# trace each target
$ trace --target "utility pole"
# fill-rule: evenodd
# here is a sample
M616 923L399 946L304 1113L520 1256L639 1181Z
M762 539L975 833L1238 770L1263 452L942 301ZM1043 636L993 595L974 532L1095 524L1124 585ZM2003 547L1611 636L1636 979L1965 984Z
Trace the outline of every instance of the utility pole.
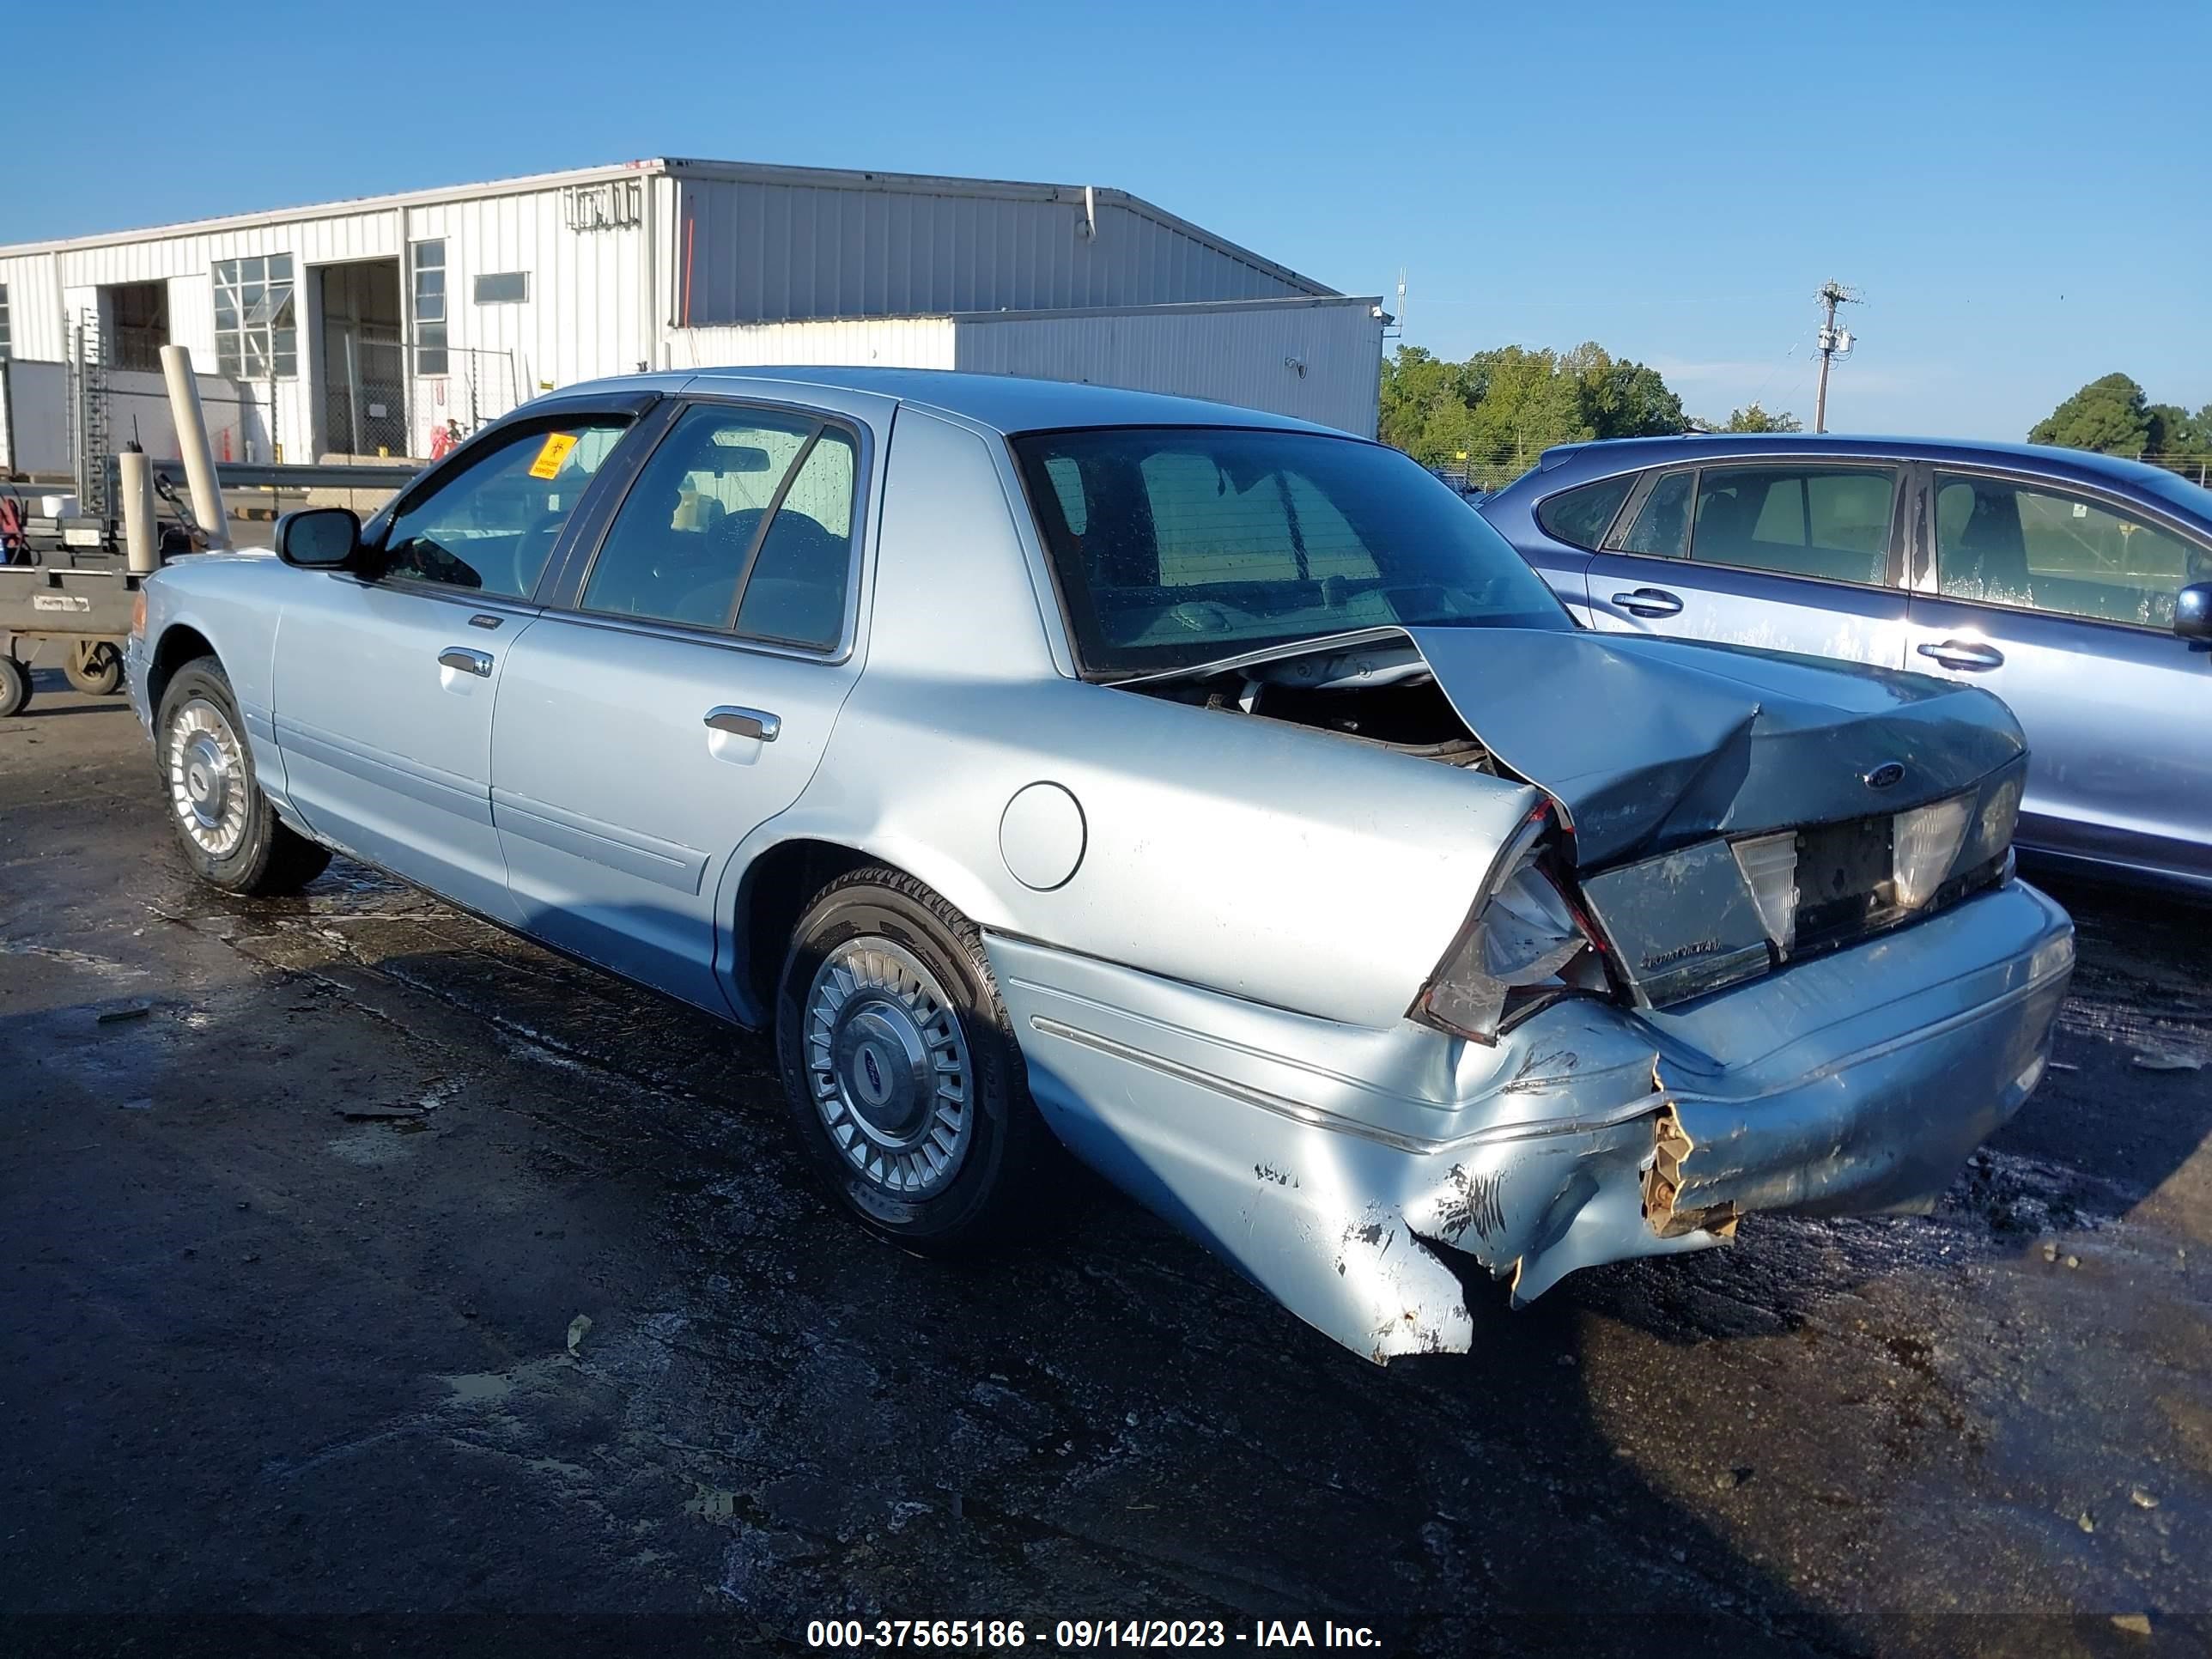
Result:
M1824 433L1829 373L1832 359L1838 356L1848 356L1853 346L1850 330L1837 328L1838 306L1858 301L1858 295L1833 280L1824 283L1816 296L1824 307L1823 322L1817 339L1820 354L1814 432Z

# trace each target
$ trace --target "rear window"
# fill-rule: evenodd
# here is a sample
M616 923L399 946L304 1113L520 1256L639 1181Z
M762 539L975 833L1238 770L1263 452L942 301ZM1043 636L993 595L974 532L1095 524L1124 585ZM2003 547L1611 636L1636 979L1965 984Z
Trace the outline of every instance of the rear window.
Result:
M1549 536L1569 545L1589 550L1597 550L1632 485L1636 474L1595 482L1554 495L1540 503L1534 512L1538 524Z
M1108 678L1166 671L1281 643L1382 625L1571 627L1547 586L1509 545L1451 491L1401 453L1360 441L1290 431L1172 428L1090 429L1027 434L1012 440L1085 672Z

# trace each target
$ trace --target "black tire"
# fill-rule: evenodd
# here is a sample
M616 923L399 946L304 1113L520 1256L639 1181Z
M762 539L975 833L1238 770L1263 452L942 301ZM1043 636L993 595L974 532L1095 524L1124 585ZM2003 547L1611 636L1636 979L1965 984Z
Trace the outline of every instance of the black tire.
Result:
M957 1254L1030 1230L1039 1214L1055 1142L1030 1097L1024 1063L975 926L925 884L884 866L869 866L836 879L815 896L796 925L779 986L776 1012L777 1054L794 1126L817 1170L848 1210L876 1234L917 1253ZM862 1124L866 1093L884 1089L884 1110L895 1117L915 1080L926 1075L937 1087L922 1094L920 1115L945 1164L896 1190L900 1169L915 1172L935 1158L927 1148L890 1152ZM865 977L827 1018L812 1021L808 1012L824 970ZM927 1048L922 1061L902 1072L912 1054L896 1048L900 1018L916 1006L924 1012L908 1024ZM947 1067L964 1054L961 1131L942 1128L953 1109ZM941 1006L918 981L911 992L883 982L908 980L908 965L917 963L945 994ZM874 1018L893 1038L881 1042L861 1017ZM893 1123L878 1127L885 1135L923 1133ZM868 1158L880 1152L884 1167L871 1170ZM957 1046L938 1012L957 1028ZM904 1082L884 1083L884 1070Z
M216 658L196 658L176 671L163 693L155 726L156 759L180 849L201 880L226 892L258 896L295 893L323 872L331 855L329 850L298 834L278 818L254 775L252 753L232 690ZM213 770L221 781L214 789L201 781L197 793L203 805L222 807L204 842L186 822L194 813L196 762L202 781ZM222 750L228 742L220 767L207 766L201 741ZM235 790L236 817L228 815Z
M81 662L78 648L72 647L64 664L64 672L70 684L82 692L97 696L112 695L122 687L125 668L122 654L111 641L100 641L85 652Z
M7 718L21 713L29 703L33 696L33 685L28 668L11 656L0 655L0 718Z

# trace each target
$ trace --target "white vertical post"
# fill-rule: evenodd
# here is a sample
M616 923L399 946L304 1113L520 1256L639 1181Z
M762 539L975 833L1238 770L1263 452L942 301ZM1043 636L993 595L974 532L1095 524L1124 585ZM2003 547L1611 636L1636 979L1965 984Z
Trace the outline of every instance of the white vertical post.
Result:
M161 347L162 367L195 519L198 521L211 549L228 549L232 544L189 349L186 346L170 344Z
M149 458L134 445L118 455L122 514L125 529L128 570L134 574L148 574L160 568L152 472Z

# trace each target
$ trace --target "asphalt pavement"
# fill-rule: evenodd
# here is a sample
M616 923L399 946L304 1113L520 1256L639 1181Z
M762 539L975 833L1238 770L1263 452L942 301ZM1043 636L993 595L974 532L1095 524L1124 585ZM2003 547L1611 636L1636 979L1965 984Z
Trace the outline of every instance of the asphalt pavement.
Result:
M1385 1653L2201 1654L2212 1637L2212 912L2084 887L2053 887L2079 924L2081 961L2047 1082L1928 1218L1814 1224L1753 1217L1732 1249L1577 1274L1528 1311L1479 1313L1476 1352L1370 1366L1303 1326L1195 1245L1114 1195L1073 1181L1054 1235L994 1261L949 1267L861 1237L825 1201L789 1141L768 1045L547 954L343 860L299 900L232 902L193 884L173 851L144 740L121 700L83 698L46 673L29 711L0 724L0 1652L301 1654L805 1651L819 1620L1021 1620L1030 1650L1128 1645L1128 1620L1180 1620L1235 1652L1349 1630Z

